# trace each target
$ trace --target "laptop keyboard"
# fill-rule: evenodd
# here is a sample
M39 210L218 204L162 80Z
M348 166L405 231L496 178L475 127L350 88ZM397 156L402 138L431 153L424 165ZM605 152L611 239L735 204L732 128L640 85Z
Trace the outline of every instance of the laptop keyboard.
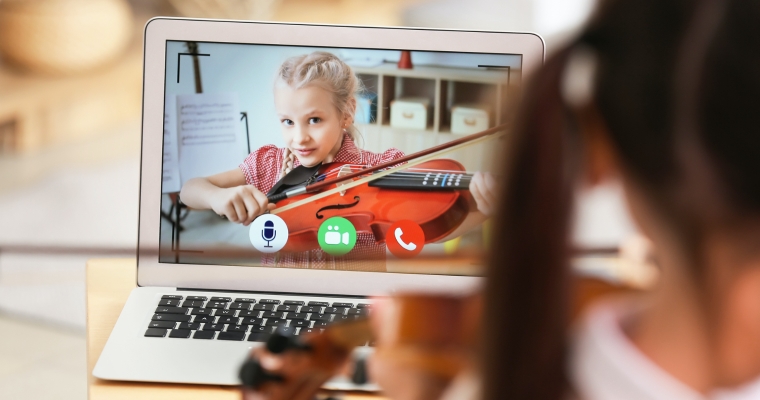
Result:
M369 303L325 302L321 301L281 300L263 298L257 299L245 297L222 297L162 295L144 336L165 338L211 340L223 340L263 342L278 326L286 333L297 335L314 332L319 332L332 323L343 321L350 321L367 315L371 308Z

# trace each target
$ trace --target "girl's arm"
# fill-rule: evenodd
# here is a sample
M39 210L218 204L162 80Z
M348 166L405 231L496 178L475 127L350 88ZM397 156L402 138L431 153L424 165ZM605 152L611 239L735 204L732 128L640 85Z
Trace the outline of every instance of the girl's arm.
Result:
M243 172L239 169L235 169L207 177L192 178L183 185L180 194L182 201L191 208L200 209L211 209L221 216L225 217L231 221L247 226L258 216L269 208L268 200L265 195L253 186L247 184Z

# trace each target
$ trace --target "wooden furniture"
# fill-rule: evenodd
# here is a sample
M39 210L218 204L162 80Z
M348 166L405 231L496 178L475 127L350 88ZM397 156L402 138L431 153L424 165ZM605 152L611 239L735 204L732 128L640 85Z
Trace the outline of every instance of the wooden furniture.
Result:
M6 66L0 69L0 153L21 153L52 145L75 141L107 130L138 118L141 112L142 97L142 44L136 41L117 62L84 74L61 77L26 74Z
M87 334L88 398L92 400L107 399L111 400L128 399L171 399L192 400L211 399L220 400L231 399L239 400L241 396L236 388L218 386L106 381L92 377L92 370L105 344L132 289L136 287L136 261L131 259L90 260L87 265L86 280ZM347 400L382 400L381 396L359 393L354 393L337 397Z

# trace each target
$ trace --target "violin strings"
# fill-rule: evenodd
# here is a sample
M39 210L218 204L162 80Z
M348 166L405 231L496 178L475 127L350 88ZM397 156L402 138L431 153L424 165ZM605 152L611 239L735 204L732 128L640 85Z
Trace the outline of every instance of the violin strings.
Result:
M290 210L323 198L327 197L372 181L394 173L398 169L402 169L403 165L399 165L390 169L346 183L338 187L313 194L306 198L298 200L284 206L275 208L270 212L274 215ZM459 144L409 161L408 166L410 167L424 163L442 155L451 153L460 149L466 147L481 143L504 136L506 132L494 135L479 137L468 142Z

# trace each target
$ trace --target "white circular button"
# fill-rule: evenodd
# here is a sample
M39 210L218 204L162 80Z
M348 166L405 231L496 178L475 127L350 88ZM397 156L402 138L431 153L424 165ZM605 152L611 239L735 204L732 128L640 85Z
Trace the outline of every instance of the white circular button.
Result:
M262 214L253 221L250 227L249 233L249 237L252 244L257 250L266 253L272 253L281 250L287 242L289 233L288 228L283 219L278 216L270 214Z

